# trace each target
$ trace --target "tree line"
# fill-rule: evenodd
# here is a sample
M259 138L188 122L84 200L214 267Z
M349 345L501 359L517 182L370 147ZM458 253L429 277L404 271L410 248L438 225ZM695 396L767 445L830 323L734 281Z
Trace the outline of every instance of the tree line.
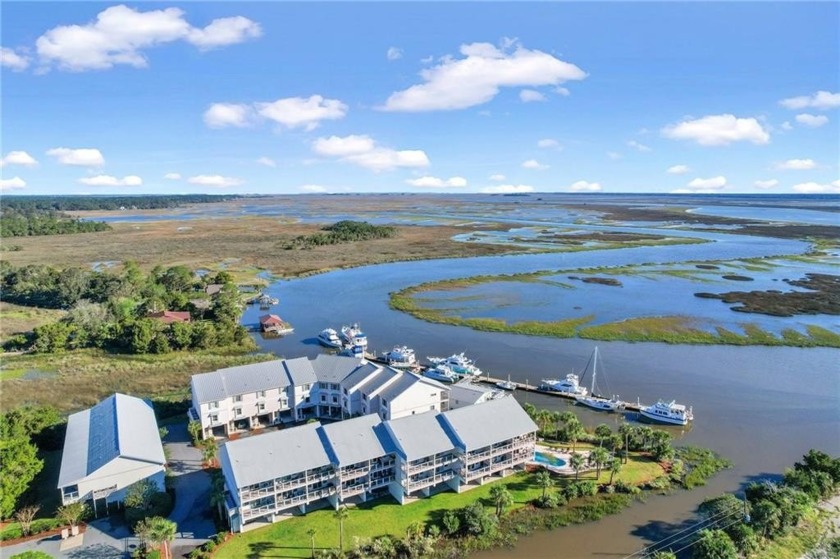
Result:
M223 202L238 199L243 196L235 195L186 194L182 195L105 196L3 196L3 207L23 212L28 210L49 211L80 211L103 210L138 209L161 209L177 207L188 204Z
M0 212L0 237L4 238L30 236L53 235L104 231L112 229L107 223L95 221L85 221L54 210L30 209L32 208L20 209L6 206L6 202L4 198L4 206Z
M299 235L284 245L286 250L299 249L309 249L319 246L323 246L376 239L390 238L396 235L397 231L396 227L374 225L367 222L361 222L349 220L343 220L322 228L322 232L309 235Z

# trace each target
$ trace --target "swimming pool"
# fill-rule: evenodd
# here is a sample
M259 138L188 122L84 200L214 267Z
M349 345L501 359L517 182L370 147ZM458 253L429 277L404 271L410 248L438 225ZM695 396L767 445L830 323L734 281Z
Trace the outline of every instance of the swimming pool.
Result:
M536 451L534 461L538 463L543 464L550 466L557 467L566 467L566 461L553 454L545 452Z

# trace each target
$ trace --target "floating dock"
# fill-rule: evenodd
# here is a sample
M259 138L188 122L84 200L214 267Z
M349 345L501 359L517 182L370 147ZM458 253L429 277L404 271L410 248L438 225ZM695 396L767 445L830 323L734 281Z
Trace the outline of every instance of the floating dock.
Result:
M526 392L561 398L568 400L575 400L574 395L556 391L540 389L540 387L525 383L512 381L516 386L516 390L520 390ZM500 382L506 382L507 379L496 378L488 376L482 376L475 379L478 382L495 386ZM641 407L639 403L625 402L624 411L639 412Z

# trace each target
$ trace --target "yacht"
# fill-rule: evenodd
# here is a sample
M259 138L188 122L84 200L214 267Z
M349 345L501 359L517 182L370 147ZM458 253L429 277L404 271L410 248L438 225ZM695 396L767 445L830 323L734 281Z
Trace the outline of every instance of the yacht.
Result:
M391 351L384 354L383 359L387 361L388 365L395 368L413 368L418 365L414 350L411 349L405 346L395 346Z
M466 376L477 377L483 375L481 370L475 366L474 361L466 357L463 352L459 354L454 354L446 358L434 357L427 357L428 361L435 365L445 365L455 373L462 376Z
M439 364L434 367L430 368L423 372L423 376L444 383L454 383L460 380L460 376L454 372L448 367L442 364Z
M510 375L508 375L507 381L501 381L494 383L497 387L503 390L510 391L515 391L518 385L510 380Z
M342 326L341 331L341 338L345 345L350 346L360 346L364 352L366 349L368 344L366 336L357 322L350 326Z
M592 375L591 386L588 394L575 395L576 402L594 409L602 411L607 411L611 412L624 408L625 404L615 396L608 399L604 397L596 395L597 359L598 361L598 349L596 346L591 359L592 365Z
M366 356L365 347L358 345L349 345L339 352L339 355L343 356L347 356L360 358L364 359Z
M331 328L326 328L319 333L317 337L318 342L322 345L329 348L342 348L342 343L338 336L337 332Z
M579 377L575 374L569 374L563 379L542 379L540 388L544 390L558 392L575 396L585 396L587 393L587 389L579 384Z
M693 420L693 411L691 407L687 408L684 405L678 404L674 401L667 402L660 400L655 404L647 406L644 405L640 407L640 412L642 416L655 421L663 423L686 426L688 422Z

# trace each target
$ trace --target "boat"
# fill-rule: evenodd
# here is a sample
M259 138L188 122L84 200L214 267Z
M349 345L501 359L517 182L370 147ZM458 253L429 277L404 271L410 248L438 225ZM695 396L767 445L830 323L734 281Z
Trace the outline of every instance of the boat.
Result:
M445 365L439 364L434 367L426 369L423 373L423 376L444 383L454 383L460 380L460 376Z
M563 379L542 379L540 388L543 390L557 392L574 396L585 396L587 393L587 389L579 384L579 377L575 374L569 374Z
M576 402L597 410L612 412L624 408L625 404L615 395L608 399L604 397L596 395L596 385L597 369L598 349L596 345L591 358L592 364L592 377L590 389L588 394L575 395ZM583 378L586 374L584 371Z
M331 328L326 328L319 333L317 337L318 342L322 345L329 348L335 348L339 349L342 347L342 343L338 336L337 332Z
M348 345L338 353L342 356L347 356L359 358L366 358L365 347L358 345Z
M427 357L427 360L434 365L445 365L455 373L462 376L466 376L477 377L483 375L481 370L475 366L474 361L466 357L463 352L459 354L454 354L446 358L434 357Z
M345 346L360 346L364 352L366 349L368 344L366 336L360 327L358 323L354 323L353 325L349 326L346 325L341 327L341 338Z
M657 403L649 406L644 405L640 406L640 414L646 418L663 423L686 426L688 422L693 420L693 411L691 407L686 408L686 405L677 404L673 400L669 402L659 400Z
M409 348L406 346L395 346L391 351L384 353L382 358L386 361L389 366L396 368L414 368L418 365L414 350Z
M496 386L503 390L510 391L514 391L517 387L516 383L511 382L509 374L507 381L500 381L495 383Z

